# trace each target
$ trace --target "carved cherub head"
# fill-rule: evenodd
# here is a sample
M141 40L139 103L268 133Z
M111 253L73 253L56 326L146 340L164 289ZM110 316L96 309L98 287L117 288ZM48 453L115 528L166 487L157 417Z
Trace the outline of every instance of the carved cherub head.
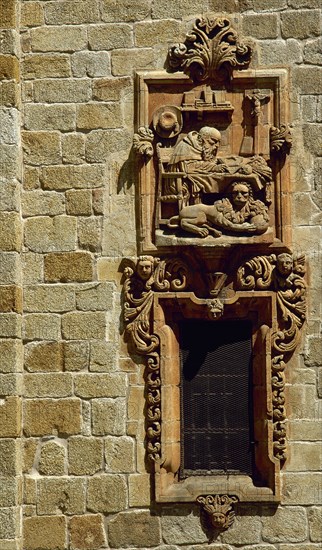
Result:
M208 161L212 160L216 157L221 140L221 133L215 128L206 126L201 128L199 132L198 139L202 147L202 156L203 160Z
M293 269L293 259L291 255L287 253L282 253L277 256L277 258L276 267L280 275L284 276L282 277L287 277L292 273Z
M213 319L217 319L221 317L223 314L224 309L224 305L222 301L217 298L213 298L215 299L209 300L208 304L208 313L209 317Z
M152 276L154 269L154 258L151 256L140 256L138 260L136 270L138 275L143 281L147 281Z

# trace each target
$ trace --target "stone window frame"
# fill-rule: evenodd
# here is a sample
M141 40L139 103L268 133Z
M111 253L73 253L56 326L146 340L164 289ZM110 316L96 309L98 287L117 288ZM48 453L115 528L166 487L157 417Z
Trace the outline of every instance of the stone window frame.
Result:
M254 256L244 260L231 257L230 268L227 273L218 272L212 258L205 266L206 272L203 277L197 266L199 260L191 256L184 261L180 258L161 259L151 256L141 256L135 261L126 259L124 268L123 307L126 334L129 340L130 350L146 357L146 397L145 420L147 464L151 463L155 482L155 498L157 502L190 502L203 498L203 494L232 495L238 500L248 502L280 502L280 469L287 457L285 383L285 366L299 341L306 311L305 258L293 256L284 251L278 255ZM253 368L256 389L254 397L254 425L255 437L259 442L255 463L260 475L265 481L265 486L258 487L251 482L249 476L229 475L229 483L226 476L191 476L180 482L177 474L180 463L180 447L179 346L174 327L177 321L184 318L191 319L210 319L214 323L221 318L252 318L255 328L253 344L254 359ZM262 429L266 433L262 439Z

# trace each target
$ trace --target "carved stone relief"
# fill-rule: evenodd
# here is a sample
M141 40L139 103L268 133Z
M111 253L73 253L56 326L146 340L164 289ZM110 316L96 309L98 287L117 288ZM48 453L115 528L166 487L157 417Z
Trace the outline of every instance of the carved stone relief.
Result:
M290 252L291 232L288 203L290 188L287 154L293 142L288 119L288 75L285 69L249 69L252 49L248 40L239 37L226 17L207 16L197 20L184 43L173 45L169 50L167 71L137 72L137 131L132 142L138 161L138 240L140 257L126 262L123 287L125 332L132 350L146 358L146 456L155 475L155 495L158 502L199 502L213 529L224 530L232 524L234 513L231 505L238 501L278 502L280 497L279 471L287 457L285 390L285 367L299 341L301 328L305 320L306 301L304 275L304 257L295 258ZM254 401L255 468L261 481L258 485L250 476L228 476L217 481L215 476L180 479L180 374L178 322L183 319L206 319L211 323L243 318L252 322Z
M137 106L138 129L132 144L139 155L140 247L142 253L151 253L160 247L187 246L215 247L224 245L269 243L284 239L283 228L289 225L288 212L283 206L282 195L287 195L289 182L288 168L281 156L288 152L291 142L286 98L287 90L287 72L281 69L251 71L248 67L251 57L251 46L238 36L228 19L209 16L198 20L185 42L170 47L168 60L170 71L138 73ZM245 194L245 200L241 200L234 188Z

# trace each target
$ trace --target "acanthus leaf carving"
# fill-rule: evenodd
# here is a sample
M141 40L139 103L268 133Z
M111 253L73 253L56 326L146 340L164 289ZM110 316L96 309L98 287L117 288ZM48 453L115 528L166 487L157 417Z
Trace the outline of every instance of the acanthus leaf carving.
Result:
M161 462L161 391L160 368L160 342L158 336L153 333L151 313L155 291L160 292L183 290L187 283L187 269L183 261L174 259L167 261L151 256L140 256L136 262L132 262L124 270L124 278L123 291L124 301L123 314L126 327L125 331L131 342L136 352L147 357L146 376L146 385L147 391L146 400L147 404L146 425L146 447L149 460L155 462Z
M187 34L185 42L173 45L169 51L169 64L172 69L177 70L181 70L190 76L193 80L202 82L215 77L222 79L230 75L233 69L240 69L248 67L251 57L251 50L250 46L239 42L238 36L236 30L232 28L230 21L224 17L216 17L206 16L197 20L191 32Z
M234 496L222 495L213 495L201 496L197 497L196 502L201 505L202 509L207 515L207 517L212 528L222 531L227 530L234 522L235 513L231 505L238 502L238 498Z
M154 137L154 135L152 130L145 126L138 127L138 132L134 134L133 139L133 147L136 152L141 155L149 159L154 155L154 149L152 144Z
M287 253L282 253L277 256L273 254L269 256L258 256L249 260L238 269L237 276L237 287L244 290L275 290L278 314L278 329L272 334L272 386L274 455L283 462L286 458L285 425L286 415L284 406L285 400L285 378L284 374L285 366L284 358L286 354L293 353L298 343L300 335L300 330L304 323L306 316L306 287L304 279L305 269L305 256L294 257Z
M272 153L288 152L292 145L292 135L290 126L286 124L281 124L279 128L275 127L274 126L270 128L270 148Z

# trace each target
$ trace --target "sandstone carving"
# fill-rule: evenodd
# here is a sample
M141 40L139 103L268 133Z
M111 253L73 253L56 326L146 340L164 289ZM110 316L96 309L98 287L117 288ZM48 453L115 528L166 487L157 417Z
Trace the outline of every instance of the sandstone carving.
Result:
M216 319L221 318L224 312L224 304L220 299L216 298L213 299L208 301L207 305L208 309L208 314L211 319Z
M174 216L169 220L168 225L170 228L179 227L188 232L194 233L201 237L206 237L210 233L215 237L220 237L223 231L231 233L246 234L259 234L263 233L267 230L269 218L267 213L268 209L261 200L254 200L251 186L247 182L237 181L231 184L226 197L217 201L212 205L199 204L186 206L180 211L178 216Z
M255 257L240 267L237 274L238 286L246 290L252 290L256 289L265 290L271 289L276 291L276 299L278 310L278 329L272 336L272 383L274 451L276 457L284 461L286 457L286 433L285 426L286 414L284 405L285 401L285 377L284 373L285 365L284 359L296 349L300 336L300 330L305 320L306 314L306 287L304 279L305 269L305 256L294 257L287 253L276 255Z
M249 45L242 44L239 40L237 33L232 27L230 21L226 18L207 16L197 20L191 32L187 34L185 42L173 45L169 51L169 64L172 69L182 71L189 75L192 79L201 82L219 75L222 78L231 73L234 68L240 69L248 66L251 58L251 49Z
M205 497L200 495L196 500L196 502L201 505L203 511L206 515L212 528L221 531L226 530L234 523L235 512L233 511L232 504L238 502L238 498L234 496L222 495L208 495Z
M271 152L274 153L283 152L287 152L291 148L292 144L292 135L290 127L286 124L282 124L279 128L275 127L271 127L270 132L270 142Z
M133 139L133 147L135 151L139 154L148 158L152 158L154 151L152 143L154 138L153 132L147 127L138 127L138 132L134 134Z

